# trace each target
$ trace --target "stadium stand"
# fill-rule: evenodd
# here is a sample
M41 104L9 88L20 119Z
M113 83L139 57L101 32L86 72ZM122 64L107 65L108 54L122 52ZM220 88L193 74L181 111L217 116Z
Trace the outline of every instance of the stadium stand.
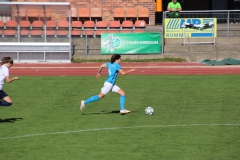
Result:
M102 32L103 33L106 33L107 32L108 24L106 21L97 21L96 25L96 29L97 29L95 34L97 35L95 36L100 36ZM105 30L100 30L103 29Z
M128 8L126 9L125 20L129 20L133 21L134 24L137 19L137 9L135 8Z
M138 11L137 20L144 20L145 22L149 24L149 12L148 8L139 8Z
M114 8L114 12L113 16L114 20L120 21L121 24L125 19L125 12L124 8Z
M58 30L56 32L56 36L68 36L69 32L69 22L64 20L63 21L59 21L57 26Z
M121 27L120 21L110 21L108 27L109 25L108 33L115 33L120 32L118 31L122 28Z
M18 25L17 21L13 20L9 20L11 21L7 21L6 24L6 30L4 30L4 36L17 36L17 29Z
M102 9L100 8L91 8L90 16L90 20L95 21L95 24L97 21L101 21L102 19Z
M32 30L30 30L30 36L42 36L43 34L43 29L44 25L42 21L36 20L37 21L33 21L32 26Z
M48 21L46 21L46 36L55 36L55 32L57 25L56 21L50 20Z
M132 32L133 26L133 22L129 20L125 20L124 22L123 20L122 26L121 24L122 30L119 31L122 33L127 33Z
M79 8L78 11L78 20L82 22L83 23L88 20L90 20L90 12L89 8Z
M76 36L81 37L81 34L82 30L81 32L82 26L82 22L80 21L72 21L72 27L71 34L72 36Z
M134 25L135 30L134 28L133 32L137 33L141 32L145 32L144 31L146 27L146 22L143 20L137 20Z
M31 27L30 21L26 20L22 20L21 22L20 20L20 30L21 28L20 32L21 36L29 36L29 31Z
M72 20L71 33L72 36L82 37L83 35L94 36L100 36L101 34L106 32L111 33L122 32L120 33L135 32L144 32L146 25L149 21L149 12L148 8L139 8L138 10L135 8L114 8L113 21L109 22L102 20L102 9L97 7L91 8L77 8L72 7L70 11ZM51 19L51 11L46 8L37 9L39 8L28 8L27 10L24 8L19 8L18 16L20 17L20 34L23 36L43 36L44 26L42 18L46 18L46 36L68 36L69 32L69 21L59 21L58 23L54 20L48 20ZM14 25L14 27L7 26L6 29L0 26L0 35L12 36L17 35L17 25ZM69 12L67 10L67 15ZM32 26L30 25L32 21Z
M90 21L85 21L83 25L84 29L82 33L83 37L85 35L90 36L94 36L94 32L93 29L95 28L95 24L94 21L88 20Z

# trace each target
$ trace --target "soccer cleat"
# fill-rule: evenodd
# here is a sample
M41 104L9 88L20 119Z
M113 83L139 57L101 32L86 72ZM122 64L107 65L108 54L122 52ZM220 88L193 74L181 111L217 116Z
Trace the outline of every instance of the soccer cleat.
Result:
M127 114L132 112L130 110L122 109L124 110L120 110L120 114L122 115Z
M81 101L80 110L83 110L85 107L84 100Z

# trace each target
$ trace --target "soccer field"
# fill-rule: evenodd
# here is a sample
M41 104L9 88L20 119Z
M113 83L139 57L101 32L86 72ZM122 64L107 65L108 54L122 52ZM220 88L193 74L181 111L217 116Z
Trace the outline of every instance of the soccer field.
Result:
M80 100L88 98L93 95L99 94L101 88L106 78L104 75L99 80L92 76L68 76L36 77L28 76L20 77L19 81L5 85L4 91L8 93L14 102L11 107L0 107L0 160L49 160L71 160L75 159L88 160L146 160L165 159L174 160L201 160L205 159L214 160L239 159L240 155L240 75L141 75L118 76L117 84L126 92L126 108L133 111L128 115L119 115L119 95L110 93L100 101L88 104L83 111L79 110ZM144 109L148 106L153 107L155 112L152 116L145 115Z

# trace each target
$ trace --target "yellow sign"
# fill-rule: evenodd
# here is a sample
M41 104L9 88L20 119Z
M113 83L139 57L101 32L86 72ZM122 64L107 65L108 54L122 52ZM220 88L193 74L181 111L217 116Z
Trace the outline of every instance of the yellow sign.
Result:
M183 33L185 33L185 37L188 38L196 38L203 37L201 38L212 37L217 37L217 19L215 18L166 18L164 22L165 26L164 25L165 30L164 33L165 31L164 37L167 38L183 38ZM185 29L184 27L185 25Z

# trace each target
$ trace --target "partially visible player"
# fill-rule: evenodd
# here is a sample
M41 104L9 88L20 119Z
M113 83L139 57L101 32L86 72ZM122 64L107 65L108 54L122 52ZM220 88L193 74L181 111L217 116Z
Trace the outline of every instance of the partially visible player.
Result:
M85 106L89 103L97 101L101 99L106 95L107 95L110 90L113 92L118 93L120 96L120 114L126 114L132 112L129 110L125 109L125 92L115 84L116 82L117 76L119 71L122 75L125 75L135 70L135 68L127 71L123 71L120 65L121 59L121 55L118 54L112 55L111 60L111 62L109 62L102 64L99 68L96 78L100 78L101 69L106 68L108 69L108 77L104 83L104 86L103 86L99 95L95 95L86 100L83 100L81 101L80 110L83 110Z
M10 83L15 80L18 80L18 77L16 77L10 78L9 75L9 70L13 64L13 59L9 57L5 57L1 59L0 66L1 64L0 69L0 99L3 99L0 101L0 105L3 106L11 106L13 102L12 101L10 97L11 96L7 96L9 95L3 91L3 89L5 81L5 79L7 83Z

